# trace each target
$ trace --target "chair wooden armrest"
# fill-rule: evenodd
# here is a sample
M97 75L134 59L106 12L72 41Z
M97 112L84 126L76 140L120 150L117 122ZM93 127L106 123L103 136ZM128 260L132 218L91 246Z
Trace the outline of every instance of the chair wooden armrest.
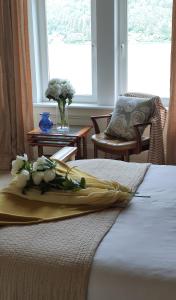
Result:
M149 125L151 126L152 124L152 122L148 122L144 123L140 123L133 126L138 128L139 127L144 127L145 125L145 127Z
M100 132L99 124L98 124L97 120L102 119L107 119L107 126L111 118L111 114L104 114L106 115L92 116L91 117L91 121L92 119L94 129L96 134L99 134Z
M77 151L77 147L64 147L61 149L53 155L50 158L54 160L59 160L65 162L72 160L75 160L75 156Z

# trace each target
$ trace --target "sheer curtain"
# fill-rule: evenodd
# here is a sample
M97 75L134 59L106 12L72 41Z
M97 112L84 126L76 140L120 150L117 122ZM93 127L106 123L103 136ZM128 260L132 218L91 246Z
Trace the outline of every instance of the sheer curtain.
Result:
M30 150L26 138L26 133L33 128L33 117L32 94L29 48L28 27L28 17L27 0L0 0L0 170L9 169L11 161L17 154L27 153L30 154Z
M168 115L168 119L167 138L167 142L166 153L167 157L166 158L167 164L176 164L176 0L173 0L173 4L172 23L172 36L171 57L171 70L170 91L170 99Z

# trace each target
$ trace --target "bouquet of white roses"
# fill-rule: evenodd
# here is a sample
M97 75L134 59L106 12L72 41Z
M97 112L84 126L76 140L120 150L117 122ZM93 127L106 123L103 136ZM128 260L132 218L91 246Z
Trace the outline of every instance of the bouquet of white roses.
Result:
M85 188L85 179L81 177L80 181L74 180L68 177L69 172L65 173L65 176L61 175L56 172L56 162L49 159L44 156L40 157L34 162L30 162L26 154L22 156L17 155L16 160L12 161L12 168L11 173L17 186L22 189L22 193L26 193L27 190L31 188L35 188L41 191L42 194L48 191L53 189L66 190L75 190L75 191L80 189Z
M57 78L49 81L47 91L46 89L45 95L49 100L51 99L58 102L62 101L63 102L68 103L69 106L72 102L72 99L75 93L75 91L71 84L68 80L61 79L57 79Z

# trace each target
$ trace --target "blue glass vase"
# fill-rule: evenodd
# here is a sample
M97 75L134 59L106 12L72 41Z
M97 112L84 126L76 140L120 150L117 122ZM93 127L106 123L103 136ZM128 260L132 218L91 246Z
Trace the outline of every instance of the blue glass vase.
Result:
M41 115L41 119L39 123L39 126L42 132L46 132L46 133L50 131L53 126L53 123L50 118L50 113L48 112L44 112L39 115Z

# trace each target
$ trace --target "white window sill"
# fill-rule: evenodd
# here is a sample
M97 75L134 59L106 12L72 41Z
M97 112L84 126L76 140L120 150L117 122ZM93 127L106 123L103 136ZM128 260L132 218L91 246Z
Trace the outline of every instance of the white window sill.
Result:
M76 103L72 103L69 107L70 109L74 108L72 109L99 109L106 110L104 109L110 110L108 109L113 110L114 107L112 106L107 106L95 104L88 104ZM36 107L40 107L44 108L45 107L49 108L50 106L50 108L58 106L57 105L57 104L53 102L42 102L38 103L33 103L33 106Z

